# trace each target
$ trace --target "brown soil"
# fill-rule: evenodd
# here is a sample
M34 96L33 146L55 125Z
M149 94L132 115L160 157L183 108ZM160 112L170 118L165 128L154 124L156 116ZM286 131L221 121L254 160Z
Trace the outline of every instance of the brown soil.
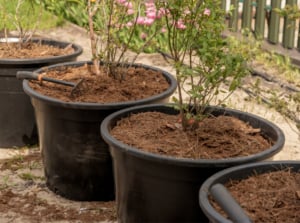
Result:
M247 124L235 118L227 116L209 117L199 123L199 128L187 131L183 131L179 122L179 117L174 115L169 115L157 112L146 112L132 115L119 121L116 126L112 129L111 134L119 140L127 144L146 151L159 154L176 157L198 159L215 159L246 156L252 154L260 152L270 147L272 143L269 140L262 137L259 129L254 129Z
M43 173L39 171L42 166L41 156L39 150L32 150L30 154L26 156L17 156L11 159L1 160L0 165L0 169L2 174L0 184L0 221L4 222L7 218L14 222L18 222L18 217L22 215L20 222L50 222L57 221L62 222L65 220L76 222L83 222L116 221L116 205L114 201L108 202L81 202L69 201L58 196L49 191L45 184Z
M246 179L239 181L231 181L225 185L232 195L246 212L253 222L268 223L282 222L297 223L299 222L300 210L300 172L291 172L289 168L285 170L277 171L258 175L254 175ZM218 210L225 215L215 203L212 204Z
M59 48L54 46L48 45L43 45L39 43L29 42L21 44L17 43L0 43L0 58L8 58L19 59L40 58L44 58L48 57L66 55L70 54L74 52L74 49L70 46L72 45L65 47L67 48Z
M103 66L101 71L102 75L95 75L92 71L91 66L85 65L83 66L74 68L69 66L58 70L50 70L42 74L48 77L69 81L75 83L79 83L82 79L82 82L75 88L58 84L54 84L46 81L32 83L31 87L42 94L59 99L63 101L72 102L81 102L104 103L132 101L146 98L164 92L169 86L169 84L161 72L159 72L149 69L145 69L141 67L133 68L135 67L124 68L120 69L118 73L116 72L117 78L114 78L107 74Z

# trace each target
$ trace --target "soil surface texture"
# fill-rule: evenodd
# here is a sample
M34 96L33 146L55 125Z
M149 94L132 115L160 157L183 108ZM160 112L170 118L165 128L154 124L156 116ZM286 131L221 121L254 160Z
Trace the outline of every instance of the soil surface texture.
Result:
M242 207L247 215L253 222L268 223L284 222L295 223L299 223L300 209L300 172L293 172L288 168L286 169L257 175L254 172L253 175L241 181L235 180L230 181L225 185L226 187L234 198ZM226 215L218 206L214 201L213 206L225 216Z
M60 48L53 46L49 45L45 45L38 43L29 42L20 44L21 43L7 43L1 42L0 45L0 58L20 59L37 58L44 58L48 57L66 55L70 54L74 52L74 50L71 46L71 45L64 48Z
M260 134L260 129L255 129L244 122L233 117L226 116L210 117L206 118L199 123L197 128L193 128L193 122L185 132L179 121L181 117L174 115L170 115L158 112L145 112L143 113L133 114L126 118L120 120L111 132L114 137L124 143L148 152L180 158L201 159L222 159L232 157L241 157L261 152L271 147L272 142L264 138Z
M92 67L86 64L78 67L62 67L57 70L52 70L41 73L41 75L74 83L77 83L76 87L72 87L59 84L42 81L37 81L30 84L31 87L43 95L49 96L67 102L79 102L102 103L110 103L139 100L159 94L168 89L169 84L161 72L156 71L140 67L136 67L116 69L114 78L108 75L105 68L101 69L102 75L95 75L92 71Z
M52 222L112 222L116 221L116 205L114 201L108 202L78 202L65 199L55 194L46 187L40 151L36 148L32 148L28 151L19 151L20 153L12 158L0 160L0 223L11 222L29 223Z

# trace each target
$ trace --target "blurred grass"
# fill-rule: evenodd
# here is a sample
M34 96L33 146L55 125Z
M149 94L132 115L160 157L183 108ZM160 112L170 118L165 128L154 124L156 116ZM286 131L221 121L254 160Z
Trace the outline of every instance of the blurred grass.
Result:
M38 24L37 27L38 30L42 30L52 28L61 25L62 23L61 19L58 18L49 12L44 9L43 6L38 4L38 1L30 0L22 0L22 4L19 8L19 16L16 12L16 7L19 0L0 0L0 31L5 28L9 30L17 30L17 23L21 24L22 28L25 30L30 30L34 29L36 24Z

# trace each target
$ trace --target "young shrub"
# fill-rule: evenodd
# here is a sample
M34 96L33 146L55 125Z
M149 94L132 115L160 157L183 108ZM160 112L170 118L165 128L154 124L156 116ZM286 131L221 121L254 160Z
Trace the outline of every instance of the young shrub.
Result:
M218 105L222 105L227 97L228 98L239 85L241 80L248 72L246 62L242 55L232 51L227 39L222 36L225 26L224 20L225 16L225 11L221 9L219 1L215 0L200 1L202 0L188 0L184 1L178 0L172 0L168 1L160 1L156 3L158 8L162 8L167 12L164 16L167 32L168 48L170 61L173 65L176 71L176 76L178 83L178 98L173 98L180 111L182 125L184 129L192 126L196 128L198 122L205 118L204 111L207 106L216 101ZM226 96L220 97L221 93ZM184 99L187 94L187 101ZM226 83L227 89L224 88Z

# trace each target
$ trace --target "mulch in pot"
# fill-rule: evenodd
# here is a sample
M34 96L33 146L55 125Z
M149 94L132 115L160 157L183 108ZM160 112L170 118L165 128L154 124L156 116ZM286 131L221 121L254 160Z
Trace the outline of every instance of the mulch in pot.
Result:
M111 130L111 134L117 139L124 143L145 151L158 154L180 158L201 159L218 159L232 157L240 157L261 152L271 147L272 143L269 139L263 137L260 133L260 129L256 129L244 122L234 117L226 116L209 117L200 122L197 129L193 128L187 131L183 131L179 122L180 118L176 115L170 115L158 112L143 112L145 113L132 114L129 118L124 118Z
M117 75L116 73L117 78L112 77L112 75L108 75L107 69L105 67L101 67L101 75L95 75L92 66L86 64L82 66L76 67L68 66L53 70L49 70L40 74L50 77L75 83L82 82L75 91L72 92L72 87L65 86L51 83L45 81L41 82L33 81L30 85L33 89L44 95L58 99L67 102L78 102L101 103L101 104L118 102L133 101L147 98L151 96L159 94L165 91L170 86L168 82L161 72L141 67L132 67L119 69Z
M245 211L245 212L253 222L268 223L283 222L296 223L300 223L300 172L293 172L288 168L286 169L257 175L255 173L251 176L242 180L232 180L225 185L231 194ZM216 210L223 215L227 216L213 200L212 204Z
M24 43L21 45L18 43L9 43L1 42L0 45L0 58L11 59L24 59L43 58L57 56L68 55L74 52L74 50L71 45L68 46L64 48L61 48L50 45L45 44L41 44L37 42L30 42Z

